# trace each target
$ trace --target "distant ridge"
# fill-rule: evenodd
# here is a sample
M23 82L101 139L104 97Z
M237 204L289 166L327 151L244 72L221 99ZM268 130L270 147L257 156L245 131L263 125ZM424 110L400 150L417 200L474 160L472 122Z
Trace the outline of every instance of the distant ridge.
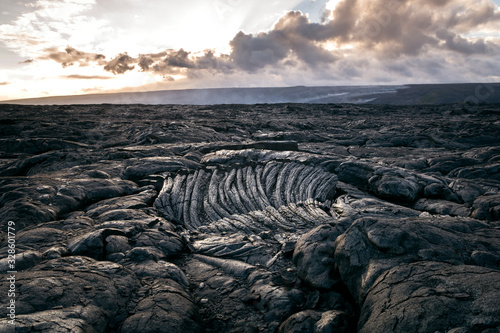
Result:
M317 104L330 103L379 104L404 105L463 103L475 104L482 103L500 103L500 83L466 83L464 84L437 84L350 86L333 86L311 87L302 86L273 88L223 88L156 91L123 93L61 96L4 101L0 103L7 104L42 105L61 104L169 104L192 105L237 104L312 103Z

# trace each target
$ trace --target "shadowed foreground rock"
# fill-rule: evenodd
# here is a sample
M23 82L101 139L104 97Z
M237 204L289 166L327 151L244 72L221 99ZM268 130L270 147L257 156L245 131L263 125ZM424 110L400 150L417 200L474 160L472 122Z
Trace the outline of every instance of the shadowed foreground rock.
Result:
M498 270L466 265L454 265L427 261L397 266L387 271L377 280L364 301L359 324L359 332L486 332L497 331L500 324L500 310L498 306L498 300L500 296L500 274Z
M14 221L16 237L16 331L23 332L374 332L491 333L500 331L500 111L498 104L464 108L455 105L429 106L293 105L161 106L121 105L65 106L0 106L0 254L0 271L9 272L7 222ZM0 332L14 332L7 315L9 280L1 279Z

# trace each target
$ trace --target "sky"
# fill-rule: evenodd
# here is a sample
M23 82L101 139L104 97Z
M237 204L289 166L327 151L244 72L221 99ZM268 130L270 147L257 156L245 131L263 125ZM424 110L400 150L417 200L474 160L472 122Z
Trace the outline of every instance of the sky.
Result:
M0 100L53 96L156 90L228 87L252 87L350 85L431 83L500 82L500 0L191 0L36 0L2 0L0 6Z

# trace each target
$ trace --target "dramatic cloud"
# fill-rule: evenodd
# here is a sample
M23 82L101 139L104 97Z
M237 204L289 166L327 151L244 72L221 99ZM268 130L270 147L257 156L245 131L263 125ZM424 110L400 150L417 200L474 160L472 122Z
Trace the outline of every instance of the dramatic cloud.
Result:
M198 70L206 70L214 72L231 72L232 66L227 55L215 56L213 50L208 50L200 54L193 55L189 52L181 49L179 50L168 50L164 52L165 56L160 61L156 62L148 69L143 68L143 70L148 70L168 76L174 74L184 73L188 75L193 75Z
M466 42L471 43L465 36L485 27L500 28L500 13L495 11L495 6L489 1L478 0L474 1L454 0L442 1L432 0L422 2L393 0L387 1L377 0L375 1L364 1L363 10L360 9L356 25L351 31L350 41L365 49L376 49L381 55L396 56L407 54L416 56L436 47L445 46L450 50L460 52L461 47L456 48L457 43L462 45ZM496 51L497 46L491 44L478 53L488 52L492 53ZM477 46L486 44L483 38L471 42Z
M262 10L263 0L251 3L239 0L219 0L220 6L214 6L212 2L193 0L194 7L161 3L149 21L145 19L151 10L140 6L135 0L115 1L75 0L39 0L34 4L36 12L24 14L12 24L0 26L0 39L13 50L30 49L30 52L18 51L24 57L26 66L41 66L49 60L62 71L73 70L69 76L65 72L54 74L63 79L84 80L109 78L105 74L114 73L115 79L101 84L114 90L129 87L140 89L184 88L216 86L245 86L312 85L496 81L500 80L500 10L491 0L328 0L318 0L326 9L313 22L308 14L297 10L288 11L276 16L284 2L271 1L269 5L275 9L262 20L275 23L264 30L255 19ZM243 15L244 9L250 11L254 20L251 25L238 15ZM162 11L170 6L179 12L178 17L170 13L163 19ZM225 46L220 47L221 30L225 39ZM213 48L205 48L217 39ZM111 28L109 22L121 23ZM184 38L186 47L179 45ZM305 1L293 0L296 5ZM224 24L231 21L230 27Z
M127 54L121 54L104 65L104 70L118 74L122 74L135 68L134 64L138 65L142 72L150 72L162 75L168 80L172 80L171 75L181 74L190 75L195 75L192 71L199 70L206 70L214 72L229 72L233 68L228 55L223 55L216 56L212 50L207 50L202 53L193 54L182 49L178 50L170 50L152 54L140 54L137 58L133 58Z
M240 33L231 41L232 59L243 69L253 71L268 65L275 65L291 56L313 67L322 63L331 63L338 59L335 52L325 50L325 43L331 43L340 48L347 46L380 58L389 56L394 57L405 55L417 56L429 49L441 47L451 51L467 54L478 53L495 54L498 50L498 44L488 42L483 38L474 38L465 36L488 26L492 28L500 27L500 13L491 2L479 0L475 1L449 0L430 0L422 2L397 0L343 0L338 3L333 11L326 16L330 19L322 24L310 22L306 15L299 12L290 12L280 19L271 31L254 36Z
M121 54L120 54L105 65L104 68L107 71L109 71L115 74L122 74L130 70L134 70L135 66L130 65L136 62L136 60L125 53Z
M289 12L279 19L271 30L255 34L238 33L230 42L231 53L216 55L210 50L195 54L183 49L141 54L136 58L123 53L104 63L102 55L85 53L68 47L64 52L52 52L49 57L65 66L78 62L81 67L95 60L103 65L105 70L118 75L134 70L137 65L140 71L160 74L171 79L172 75L183 75L189 77L197 77L201 71L224 74L238 72L256 73L267 68L287 70L291 66L323 71L327 68L339 70L338 75L360 75L360 70L363 66L360 56L378 61L377 67L409 76L413 73L407 62L412 57L420 57L421 61L440 50L455 56L492 55L499 51L498 40L488 40L484 37L469 37L474 31L488 28L493 29L500 26L500 13L490 1L440 0L411 1L397 0L343 0L336 3L333 10L325 13L326 20L322 23L312 23L305 14L298 11ZM433 64L431 73L435 72L437 66L432 59L427 59L429 64Z
M138 62L138 64L142 71L146 71L149 70L150 66L161 60L161 59L167 55L167 52L160 52L160 53L139 55Z
M39 58L42 59L50 59L55 61L59 63L64 67L73 66L77 63L81 66L88 66L92 62L96 62L100 64L104 64L105 55L99 54L82 52L72 47L66 47L64 51L60 51L56 48L50 48L44 49L45 55Z
M254 36L239 32L230 43L232 49L231 58L238 65L245 70L252 72L268 65L276 65L285 60L298 60L312 67L333 62L338 58L336 54L325 49L321 43L337 39L341 41L346 40L355 23L356 0L342 2L337 6L331 20L324 24L312 23L307 16L297 11L289 12L277 22L271 31Z
M467 55L476 54L474 53L482 54L486 54L494 51L497 46L492 43L488 43L481 39L474 41L470 41L460 36L448 31L440 30L436 32L436 36L444 42L443 46L448 49L454 51Z

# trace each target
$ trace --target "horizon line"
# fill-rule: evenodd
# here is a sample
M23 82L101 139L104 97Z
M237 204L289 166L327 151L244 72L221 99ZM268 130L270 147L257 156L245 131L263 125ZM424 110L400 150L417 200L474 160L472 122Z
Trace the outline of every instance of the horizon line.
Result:
M418 86L433 85L448 85L479 84L500 84L500 82L450 82L428 83L411 83L389 84L369 84L339 85L320 85L316 86L310 85L273 86L241 87L215 87L197 88L175 89L148 90L142 91L103 92L99 93L64 95L57 95L37 97L33 97L10 99L0 100L0 104L8 104L11 102L15 102L41 100L54 98L55 99L59 98L62 99L74 97L84 97L101 96L127 94L143 94L159 92L176 92L191 91L210 90L249 89L247 90L256 89L279 89L302 88L310 88L359 87L381 87L385 86L392 87Z

